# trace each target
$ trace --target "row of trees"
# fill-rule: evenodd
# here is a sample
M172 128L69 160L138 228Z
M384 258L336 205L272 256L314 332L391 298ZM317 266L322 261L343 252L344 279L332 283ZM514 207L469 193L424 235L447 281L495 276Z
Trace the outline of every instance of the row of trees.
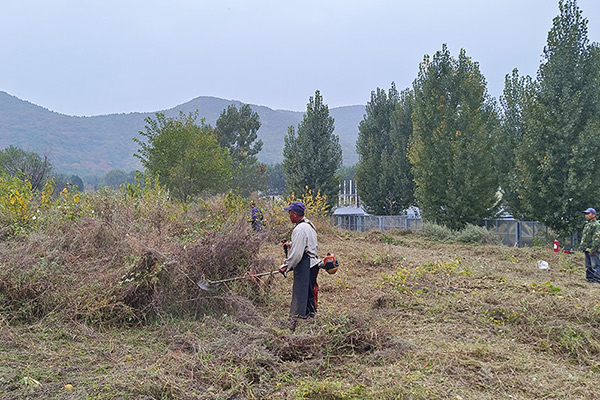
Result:
M179 118L167 118L163 113L157 113L155 118L147 117L145 129L139 134L146 139L133 138L140 146L135 156L139 158L146 169L158 177L160 182L171 190L174 195L185 200L199 194L223 191L233 189L244 195L249 195L252 191L264 189L266 184L266 165L259 162L256 156L262 147L262 141L257 139L257 133L260 127L259 115L252 111L249 105L244 105L239 109L231 104L220 116L214 129L202 119L197 123L198 113L180 114Z
M255 191L264 191L268 186L271 194L292 193L303 194L306 188L326 194L335 201L338 184L335 172L341 166L341 150L337 136L333 135L334 126L327 107L317 90L315 97L310 99L307 112L296 133L294 127L290 127L284 152L287 156L285 163L268 166L259 162L257 156L263 145L257 134L261 124L257 113L252 111L249 105L244 105L239 109L233 105L223 111L213 128L202 119L198 121L198 111L188 114L180 113L179 118L167 118L162 112L146 119L145 131L139 132L141 137L132 139L140 146L135 155L140 159L144 167L178 198L188 200L195 196L232 190L246 196ZM81 192L85 188L82 179L75 175L68 176L54 171L47 156L41 157L37 154L12 147L0 151L0 169L9 174L21 176L31 182L33 189L38 190L42 188L47 179L53 178L57 187L63 187L67 184L76 185ZM111 170L103 176L87 176L86 181L91 188L108 186L115 187L134 182L136 173L117 170ZM328 157L325 152L332 152Z
M50 157L47 155L40 155L34 152L21 149L11 145L4 149L0 150L0 172L8 175L19 177L31 183L31 188L37 191L41 190L48 180L52 180L54 187L61 189L68 186L81 192L86 187L94 190L98 188L108 187L117 188L123 185L134 184L136 171L132 171L126 172L122 170L116 169L111 170L102 175L89 175L81 177L78 175L59 172L53 167Z
M587 41L587 20L583 18L575 0L560 0L559 15L554 19L536 78L520 77L516 69L507 77L499 108L487 93L485 79L476 63L462 49L457 58L453 58L445 45L431 57L425 56L412 87L399 94L393 84L389 91L378 89L372 93L364 120L360 123L357 150L360 160L355 170L360 195L369 210L376 213L397 214L416 202L426 217L453 228L458 228L494 215L501 206L517 217L537 220L561 233L569 233L581 224L581 210L596 205L600 190L595 178L600 176L600 163L596 162L600 144L600 49Z
M600 55L598 46L587 42L587 20L583 18L575 0L560 0L559 14L554 20L536 79L521 77L516 69L507 77L499 107L487 92L485 79L478 66L462 49L455 59L445 45L431 57L425 56L412 87L399 93L393 83L388 91L378 89L372 93L360 126L356 148L360 158L355 170L359 193L369 211L380 214L398 214L416 203L426 217L453 228L458 228L494 215L502 208L521 218L536 219L564 234L580 225L580 210L594 204L600 190L593 180L600 170L595 158L600 146ZM137 154L143 164L180 198L188 198L196 194L233 188L244 194L265 188L267 167L255 158L263 146L257 135L260 124L258 116L246 105L239 110L232 105L220 115L215 129L201 121L196 125L197 114L181 115L179 119L169 119L160 113L146 120L145 140L134 139L141 146ZM290 126L285 140L283 165L270 166L272 172L285 175L286 193L303 193L306 188L326 195L332 204L337 196L342 149L334 132L334 121L320 93L316 91L315 96L310 98L304 118L297 128Z
M597 44L589 44L587 34L587 23L575 1L561 1L559 5L560 15L554 19L553 26L548 35L542 62L535 80L528 77L520 77L516 70L507 78L502 102L504 113L501 122L501 137L504 144L513 144L514 156L500 166L509 209L516 215L536 219L560 231L568 231L581 224L581 210L597 205L600 198L600 186L596 183L600 173L600 164L597 159L600 147L600 49Z
M198 113L180 114L178 118L167 118L162 112L146 119L145 131L140 132L141 138L132 139L140 146L135 155L146 169L154 175L178 198L187 200L197 195L232 190L246 196L255 191L264 191L269 177L266 165L259 162L257 156L263 145L257 134L261 124L258 114L252 111L249 105L244 105L239 109L231 104L219 117L214 128L201 119L198 124ZM310 98L304 118L296 129L291 125L285 138L284 162L270 167L270 173L274 178L271 186L285 187L284 193L304 194L306 188L327 196L331 206L336 201L338 188L338 176L336 172L341 167L342 153L338 138L334 133L334 121L319 91Z

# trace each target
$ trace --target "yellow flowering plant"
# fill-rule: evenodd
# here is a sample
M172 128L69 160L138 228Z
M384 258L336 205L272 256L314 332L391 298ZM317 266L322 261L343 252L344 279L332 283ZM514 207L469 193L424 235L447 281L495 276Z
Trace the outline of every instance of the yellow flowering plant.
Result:
M54 192L54 187L55 183L53 179L48 179L45 183L43 188L41 192L40 201L40 207L46 210L47 210L51 207L52 203L52 196Z
M0 175L0 222L4 227L8 227L13 235L14 234L31 229L37 224L36 212L36 208L33 202L34 198L34 193L31 183L27 180L20 177L8 175L4 173Z
M308 219L320 221L326 220L329 216L330 211L330 207L327 203L327 196L321 194L320 189L315 195L308 186L305 186L305 192L299 199L294 192L289 195L281 202L274 203L273 210L275 216L283 216L279 217L284 221L287 220L287 214L283 212L284 207L294 201L301 201L306 207L305 214Z
M0 209L4 217L9 219L12 223L22 223L28 221L34 215L32 210L31 203L33 197L32 184L27 180L23 180L17 177L3 174L0 177Z

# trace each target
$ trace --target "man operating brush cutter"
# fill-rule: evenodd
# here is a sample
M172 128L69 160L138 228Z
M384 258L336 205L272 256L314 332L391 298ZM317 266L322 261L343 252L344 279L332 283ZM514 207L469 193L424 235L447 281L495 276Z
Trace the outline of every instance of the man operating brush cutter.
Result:
M297 318L313 317L317 309L317 296L318 290L317 277L321 261L317 256L318 249L316 229L312 223L304 217L306 207L302 202L294 201L284 208L289 214L290 221L296 225L292 232L291 242L282 242L287 256L284 263L279 268L279 272L284 273L293 270L293 282L289 324L291 329L295 328Z

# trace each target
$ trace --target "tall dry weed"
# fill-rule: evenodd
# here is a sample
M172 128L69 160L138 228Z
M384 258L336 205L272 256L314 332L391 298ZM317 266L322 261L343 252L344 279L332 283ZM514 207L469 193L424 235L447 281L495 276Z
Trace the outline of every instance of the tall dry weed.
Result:
M139 185L117 190L106 189L95 193L71 193L63 191L60 196L38 203L37 222L29 226L29 232L0 241L0 304L2 312L9 320L32 321L52 314L96 324L138 324L165 313L194 314L212 311L219 312L219 307L229 307L226 301L214 301L196 285L198 279L216 279L247 274L248 270L265 268L265 260L259 260L257 255L260 239L250 228L243 214L236 211L236 204L241 200L230 195L211 199L211 207L193 207L171 199L168 192L155 185ZM254 289L241 283L228 288L257 297ZM265 293L266 287L261 287L257 293Z

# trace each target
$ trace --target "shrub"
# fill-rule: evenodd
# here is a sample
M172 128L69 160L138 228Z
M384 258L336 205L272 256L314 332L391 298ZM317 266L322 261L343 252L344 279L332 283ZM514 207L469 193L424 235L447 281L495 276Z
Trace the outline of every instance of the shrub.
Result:
M455 242L481 244L498 244L499 242L498 238L491 232L484 227L481 227L469 224L464 228L459 231L455 231L445 226L427 222L423 224L422 233L427 237L442 242Z
M490 244L498 244L499 241L497 237L487 229L483 227L467 224L467 226L461 230L456 234L456 239L458 242L467 243Z
M427 222L423 224L423 229L422 231L424 235L432 239L444 242L452 240L455 234L451 229L443 225L439 225L434 223Z

